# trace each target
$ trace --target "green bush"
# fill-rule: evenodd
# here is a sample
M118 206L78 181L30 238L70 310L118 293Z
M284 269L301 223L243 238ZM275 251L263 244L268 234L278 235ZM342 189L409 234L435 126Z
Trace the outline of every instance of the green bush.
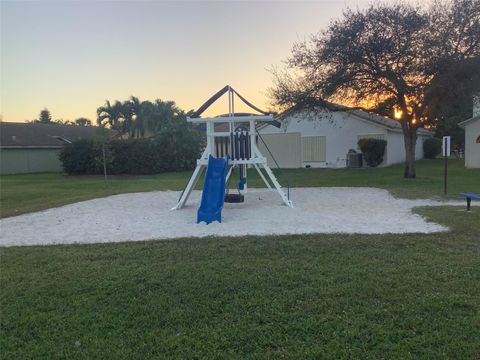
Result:
M152 174L170 171L188 170L194 167L199 156L202 143L200 133L192 128L190 124L175 123L168 125L153 138L114 140L109 141L106 145L108 154L107 173L112 174ZM103 174L102 144L92 140L79 140L65 146L60 153L59 157L62 163L64 171L69 174Z
M362 152L367 165L371 167L375 167L382 163L387 141L385 140L369 138L361 139L357 142Z
M109 169L111 174L151 174L161 172L158 164L163 161L151 139L128 139L126 140L115 140L110 143L109 146L112 156L111 168Z
M442 148L442 140L441 140L437 138L429 138L424 141L423 146L424 157L428 159L433 159L437 157L441 152Z
M178 122L172 121L167 124L159 131L154 139L156 146L159 151L172 155L163 159L165 161L161 164L161 170L173 169L180 170L187 170L195 167L196 161L199 157L201 148L203 144L202 139L202 135L187 122Z
M62 164L64 171L69 174L93 174L98 173L99 170L97 164L96 157L100 149L98 149L93 140L81 139L69 144L66 144L59 154L59 158Z

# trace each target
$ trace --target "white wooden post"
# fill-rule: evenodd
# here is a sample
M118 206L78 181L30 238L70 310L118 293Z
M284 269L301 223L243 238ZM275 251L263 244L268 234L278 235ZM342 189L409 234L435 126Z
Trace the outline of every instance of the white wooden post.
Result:
M284 193L282 188L272 171L267 164L267 163L266 159L262 156L255 144L252 144L252 147L258 157L265 159L266 160L259 165L264 168L272 183L281 197L286 206L293 208L293 204Z
M254 167L257 171L269 190L269 191L273 191L272 187L271 186L261 171L258 165L257 164L253 164Z
M198 164L195 169L194 172L180 198L176 206L172 208L172 210L176 210L180 209L184 206L190 195L192 191L195 187L205 167L204 165Z

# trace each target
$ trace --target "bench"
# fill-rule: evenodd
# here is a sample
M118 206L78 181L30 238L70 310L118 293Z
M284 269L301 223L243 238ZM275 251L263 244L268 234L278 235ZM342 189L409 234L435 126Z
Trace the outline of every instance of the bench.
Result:
M471 207L471 201L472 199L476 200L480 200L480 194L477 194L469 192L462 192L464 193L460 193L460 195L466 198L467 202L467 211L470 211Z

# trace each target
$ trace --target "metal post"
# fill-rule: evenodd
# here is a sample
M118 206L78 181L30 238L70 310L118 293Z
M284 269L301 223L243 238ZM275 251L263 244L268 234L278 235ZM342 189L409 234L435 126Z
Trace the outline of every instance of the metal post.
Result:
M104 179L105 187L107 187L108 186L107 177L106 158L105 145L105 142L103 142L102 145L102 151L103 161Z
M234 94L231 88L229 88L229 101L231 105L231 109L230 116L232 117L236 116L234 114ZM231 124L231 129L234 130L235 130L236 126L235 122L234 122L232 123Z
M231 91L231 108L232 116L235 116L234 101L234 93L235 92Z
M231 94L231 90L229 86L228 91L228 109L229 117L233 116L232 115L232 107Z
M448 167L447 162L448 164L447 147L447 139L445 136L444 141L444 195L447 195L447 173Z

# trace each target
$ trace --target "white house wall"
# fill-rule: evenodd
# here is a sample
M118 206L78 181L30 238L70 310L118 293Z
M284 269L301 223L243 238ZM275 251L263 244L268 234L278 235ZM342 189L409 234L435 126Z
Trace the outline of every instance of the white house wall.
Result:
M312 167L345 167L346 163L346 155L349 149L354 149L358 151L358 135L373 134L378 135L382 134L386 137L387 131L385 128L371 124L340 112L334 112L330 113L323 113L319 116L304 118L300 115L292 116L287 119L281 129L272 126L268 126L259 131L262 134L270 134L287 132L290 133L300 133L302 137L311 136L326 136L326 162L308 162L302 161L302 167L309 165ZM300 147L299 149L290 149L290 151L303 151Z
M403 134L399 132L388 131L386 153L386 159L385 164L386 166L402 162L405 160L405 152L404 147Z
M416 145L416 151L415 156L416 160L424 159L423 158L423 142L428 138L432 137L433 136L418 135Z
M389 131L387 146L387 165L390 165L405 162L405 150L403 133L395 131ZM416 144L415 153L415 158L418 160L423 158L423 143L425 139L430 136L418 135Z
M480 168L480 143L477 143L477 140L480 136L480 120L476 120L471 122L466 125L465 130L465 166L468 168Z
M326 147L325 162L309 162L301 157L303 147L293 149L291 142L284 142L278 137L271 137L272 147L286 146L288 152L300 152L301 166L322 167L346 167L346 155L349 149L360 151L357 144L359 139L367 137L380 138L387 140L387 146L384 161L380 166L387 166L398 163L402 163L405 159L405 151L402 131L391 131L382 126L376 125L352 115L340 112L326 113L322 111L321 115L313 116L304 116L300 114L286 118L281 129L272 126L268 126L260 130L260 134L268 134L293 133L300 134L301 139L312 136L325 136ZM423 159L423 141L427 136L419 135L416 146L416 159ZM295 166L290 157L284 159L282 155L276 157L281 166L290 167Z

